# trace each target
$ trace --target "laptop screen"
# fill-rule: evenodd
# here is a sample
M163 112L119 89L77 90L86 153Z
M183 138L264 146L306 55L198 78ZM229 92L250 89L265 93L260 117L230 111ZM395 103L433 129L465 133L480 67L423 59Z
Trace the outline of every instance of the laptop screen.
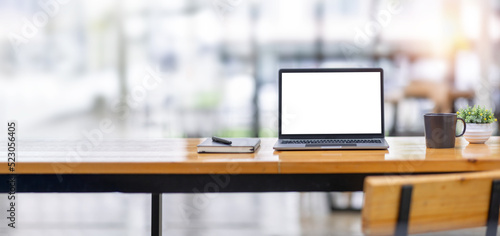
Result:
M382 90L381 71L367 71L333 72L329 71L315 72L288 72L284 70L281 75L281 134L285 135L324 134L382 134Z

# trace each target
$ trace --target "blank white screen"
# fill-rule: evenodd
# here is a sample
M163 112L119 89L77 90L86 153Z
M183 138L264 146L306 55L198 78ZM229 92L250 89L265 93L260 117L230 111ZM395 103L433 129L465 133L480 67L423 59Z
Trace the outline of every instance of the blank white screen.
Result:
M312 73L282 73L282 134L382 134L381 119L381 91L380 72L316 72Z

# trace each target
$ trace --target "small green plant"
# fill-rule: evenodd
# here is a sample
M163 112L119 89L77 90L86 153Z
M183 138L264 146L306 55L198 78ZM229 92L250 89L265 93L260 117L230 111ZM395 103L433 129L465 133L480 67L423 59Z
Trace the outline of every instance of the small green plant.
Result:
M466 123L491 123L497 121L497 120L494 116L491 110L485 109L484 105L483 107L481 107L476 105L472 107L468 106L465 108L459 109L459 111L457 111L457 116L460 118L464 119Z

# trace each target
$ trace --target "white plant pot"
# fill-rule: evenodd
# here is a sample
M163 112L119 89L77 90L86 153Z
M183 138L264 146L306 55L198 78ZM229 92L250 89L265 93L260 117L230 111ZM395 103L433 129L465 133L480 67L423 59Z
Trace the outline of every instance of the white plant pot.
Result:
M463 136L470 143L477 144L481 144L486 142L490 137L493 131L493 127L491 123L487 124L466 123L466 130Z

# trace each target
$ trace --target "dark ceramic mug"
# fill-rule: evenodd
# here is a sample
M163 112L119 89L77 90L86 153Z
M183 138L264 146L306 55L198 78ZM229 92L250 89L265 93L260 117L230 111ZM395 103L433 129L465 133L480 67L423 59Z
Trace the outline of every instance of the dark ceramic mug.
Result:
M453 148L455 145L455 137L460 137L465 133L466 127L465 121L461 118L457 118L457 115L454 113L429 113L424 115L426 146L429 148ZM460 135L456 135L456 126L457 120L461 120L463 123L463 130Z

